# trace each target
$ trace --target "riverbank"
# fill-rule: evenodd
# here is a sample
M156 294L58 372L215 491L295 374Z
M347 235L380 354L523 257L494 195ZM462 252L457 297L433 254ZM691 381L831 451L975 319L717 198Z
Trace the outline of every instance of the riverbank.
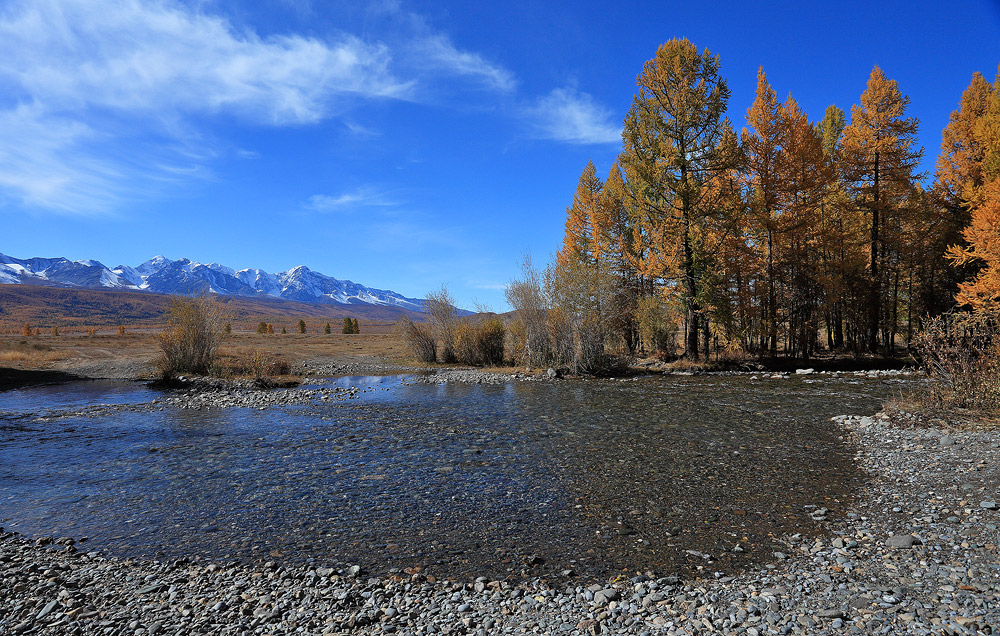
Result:
M245 564L131 561L86 552L86 542L74 545L67 539L29 541L11 533L0 535L0 633L77 634L131 634L202 633L224 634L451 633L683 634L710 633L984 634L1000 621L1000 565L996 560L1000 514L996 507L1000 477L1000 433L917 428L909 415L897 412L892 422L885 417L839 417L837 423L857 449L857 460L871 479L847 515L826 522L822 508L811 512L827 529L819 539L796 535L775 538L781 546L768 566L740 574L683 581L669 576L618 576L609 581L586 581L567 587L544 579L439 581L416 572L396 572L377 579L349 569L335 571L320 563L297 566L268 563Z
M278 362L286 363L295 375L305 378L406 373L424 373L426 382L458 382L482 384L495 384L517 379L552 379L569 375L569 369L508 367L500 368L475 368L441 364L419 365L408 358L405 345L389 325L367 325L373 332L358 334L276 334L232 333L220 349L221 363L259 352ZM122 335L0 336L0 390L84 379L103 380L148 380L156 377L155 361L159 354L156 331L138 331ZM663 362L654 358L634 360L626 375L657 374L689 374L735 372L793 374L800 370L811 369L816 372L842 372L901 370L908 366L908 359L838 356L819 356L809 361L781 358L758 360L716 360Z

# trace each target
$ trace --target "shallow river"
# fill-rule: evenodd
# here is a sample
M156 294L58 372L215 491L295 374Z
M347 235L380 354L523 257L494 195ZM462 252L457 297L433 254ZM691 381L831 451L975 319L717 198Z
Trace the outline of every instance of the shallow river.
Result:
M92 382L0 392L0 526L32 536L87 537L80 549L100 549L116 555L167 558L196 555L222 560L307 560L332 566L355 563L376 574L397 568L448 577L557 575L567 570L586 578L637 570L661 573L728 572L773 556L782 534L819 532L806 506L828 507L831 519L844 512L862 480L829 417L843 413L871 413L908 383L894 378L873 379L848 375L756 380L745 376L646 378L624 381L517 382L499 386L406 384L404 377L353 377L329 381L373 389L346 401L289 407L194 410L140 407L161 394L141 385ZM86 412L97 404L118 406Z

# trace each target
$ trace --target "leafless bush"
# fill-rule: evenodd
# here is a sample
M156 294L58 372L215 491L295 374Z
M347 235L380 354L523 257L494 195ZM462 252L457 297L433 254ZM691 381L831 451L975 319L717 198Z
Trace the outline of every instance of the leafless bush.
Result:
M547 365L551 358L550 338L546 319L548 303L544 293L540 273L534 266L530 257L526 255L521 266L522 274L521 279L511 281L506 287L505 294L508 304L513 308L516 327L515 336L512 340L512 358L519 362L535 366Z
M241 353L227 363L223 371L227 376L248 377L259 383L277 377L291 374L291 365L286 361L278 358L267 352L255 348Z
M436 344L433 336L425 325L416 323L405 317L396 323L396 328L410 352L418 361L429 363L436 362Z
M455 348L455 330L457 323L457 311L455 307L454 300L444 286L438 291L428 293L426 297L426 307L437 338L441 343L441 354L443 363L456 362Z
M206 296L195 298L177 298L172 301L167 329L159 335L159 344L162 354L157 363L158 369L163 377L168 378L179 373L206 374L210 372L215 361L217 349L224 336L223 327L225 320L224 310L218 302Z
M558 365L572 363L575 356L573 327L570 314L559 306L546 312L546 324L549 342L550 361Z
M917 337L917 352L923 366L930 376L941 381L930 388L929 396L936 406L996 410L1000 407L1000 323L996 314L979 313L944 315L927 321L924 330Z
M573 333L573 354L572 365L575 373L590 375L596 374L603 368L605 353L605 333L599 319L582 319L577 321Z

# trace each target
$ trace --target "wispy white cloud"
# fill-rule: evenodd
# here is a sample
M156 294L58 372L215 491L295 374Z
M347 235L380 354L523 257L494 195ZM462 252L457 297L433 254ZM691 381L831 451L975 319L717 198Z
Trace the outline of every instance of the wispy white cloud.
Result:
M472 288L476 289L491 290L505 290L509 285L505 283L479 283L473 282L469 284Z
M172 2L144 2L129 0L96 3L85 0L42 0L14 3L0 17L0 75L26 98L54 107L69 109L100 107L133 112L144 110L166 115L227 112L262 124L315 123L336 106L336 99L352 96L400 98L408 96L413 84L394 77L388 68L391 58L386 45L370 44L348 35L331 42L294 35L262 38L252 31L240 31L223 17L205 14Z
M164 181L205 174L220 142L205 134L204 117L223 117L254 125L276 126L307 125L347 113L353 105L369 100L420 100L431 90L419 84L446 77L465 78L503 91L514 85L512 75L475 55L455 48L445 36L428 36L425 30L393 45L341 33L321 38L293 34L264 37L225 18L175 0L15 0L0 9L0 200L69 213L90 213L112 210L117 202L152 192ZM408 52L415 46L426 52L426 69L394 59L393 53Z
M599 144L620 142L621 127L613 122L611 111L597 103L589 93L580 92L572 88L557 88L541 98L536 103L525 110L525 114L537 137L575 144Z
M393 207L401 204L386 193L366 186L353 191L335 195L316 194L309 198L305 207L318 212L331 212L364 207Z
M103 207L117 194L114 186L121 172L111 163L94 158L87 158L69 150L95 143L99 134L87 125L70 119L43 115L38 105L22 104L0 113L0 191L10 193L31 206L70 211L82 207L86 208Z
M418 39L413 46L413 51L422 66L427 69L444 71L449 74L472 78L482 83L486 88L503 92L510 92L516 89L517 83L515 76L509 71L501 66L488 61L478 54L457 49L447 36L439 34Z

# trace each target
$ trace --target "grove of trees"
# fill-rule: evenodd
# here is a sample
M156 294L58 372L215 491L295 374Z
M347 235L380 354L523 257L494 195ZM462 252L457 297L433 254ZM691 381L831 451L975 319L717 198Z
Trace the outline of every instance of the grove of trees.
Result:
M791 95L781 101L760 69L755 97L740 131L725 117L730 96L717 56L680 38L663 44L637 77L637 91L624 122L621 152L603 181L588 160L567 213L564 244L544 273L530 267L508 287L508 300L515 309L518 358L580 361L599 358L604 352L682 354L695 360L712 352L744 356L809 358L822 348L859 354L886 352L911 341L927 317L963 304L981 308L1000 299L1000 73L992 84L976 73L945 130L932 185L926 187L919 166L924 151L917 143L918 120L907 114L910 98L876 66L850 113L831 105L819 121L811 121Z

